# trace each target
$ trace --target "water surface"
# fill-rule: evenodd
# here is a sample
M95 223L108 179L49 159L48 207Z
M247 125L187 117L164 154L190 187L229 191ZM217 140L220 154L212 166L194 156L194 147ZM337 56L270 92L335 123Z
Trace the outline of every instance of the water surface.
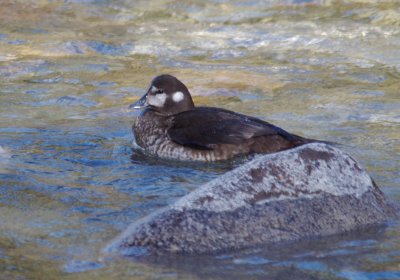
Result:
M127 1L122 0L18 1L4 0L0 9L0 279L313 279L400 279L400 226L397 220L390 221L387 226L336 237L226 253L210 256L159 257L150 259L120 258L102 259L100 249L131 222L169 204L204 183L234 167L237 163L217 165L181 164L149 158L131 149L131 125L137 113L128 111L126 106L143 94L152 78L160 73L169 73L177 76L188 85L197 104L222 107L258 117L303 136L337 142L361 162L391 199L400 202L400 2L396 1L223 1Z

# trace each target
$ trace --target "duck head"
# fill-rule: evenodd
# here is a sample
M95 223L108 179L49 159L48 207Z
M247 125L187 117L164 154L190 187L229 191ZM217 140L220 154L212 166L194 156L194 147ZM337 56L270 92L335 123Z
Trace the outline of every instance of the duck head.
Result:
M157 112L163 115L173 115L181 112L190 110L194 108L194 104L189 91L185 85L175 77L167 74L166 74L155 77L152 81L148 91L144 96L134 103L129 106L129 108L139 109L144 108L148 108Z

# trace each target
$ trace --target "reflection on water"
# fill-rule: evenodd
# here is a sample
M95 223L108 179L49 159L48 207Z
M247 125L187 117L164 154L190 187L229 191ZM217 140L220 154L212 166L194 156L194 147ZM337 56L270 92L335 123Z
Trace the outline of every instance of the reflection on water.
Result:
M241 162L208 165L171 162L149 157L131 149L131 125L136 113L127 111L127 105L143 94L151 78L160 73L170 73L178 76L189 86L197 104L223 107L262 118L304 136L338 142L348 151L358 158L392 199L399 202L400 138L400 12L396 1L246 1L127 1L123 0L21 1L4 0L0 6L0 279L66 279L175 279L242 278L313 279L400 279L400 239L398 221L392 221L387 227L350 235L283 246L222 253L215 256L162 257L143 261L123 258L108 259L99 255L100 248L131 222L174 201L191 190L234 167Z

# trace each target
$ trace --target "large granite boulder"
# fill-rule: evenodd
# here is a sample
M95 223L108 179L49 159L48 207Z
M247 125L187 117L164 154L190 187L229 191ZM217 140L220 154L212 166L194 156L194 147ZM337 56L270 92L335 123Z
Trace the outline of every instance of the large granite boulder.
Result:
M135 222L105 248L107 252L136 247L147 247L150 251L163 252L196 253L214 252L226 249L235 249L274 242L289 241L335 234L385 222L389 216L394 214L394 210L386 201L385 197L371 178L352 157L337 148L324 144L314 143L278 153L261 156L209 182L183 197L171 205Z

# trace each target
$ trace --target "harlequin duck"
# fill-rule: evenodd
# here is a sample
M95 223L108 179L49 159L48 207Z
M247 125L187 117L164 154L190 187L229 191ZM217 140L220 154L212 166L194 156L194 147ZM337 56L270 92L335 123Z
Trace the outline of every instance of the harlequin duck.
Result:
M164 74L154 78L147 93L129 108L144 109L133 125L133 131L137 145L150 154L163 158L196 161L215 161L231 159L236 156L257 153L271 153L318 141L304 138L287 132L280 128L262 120L220 108L206 107L195 107L189 91L183 83L173 76Z

